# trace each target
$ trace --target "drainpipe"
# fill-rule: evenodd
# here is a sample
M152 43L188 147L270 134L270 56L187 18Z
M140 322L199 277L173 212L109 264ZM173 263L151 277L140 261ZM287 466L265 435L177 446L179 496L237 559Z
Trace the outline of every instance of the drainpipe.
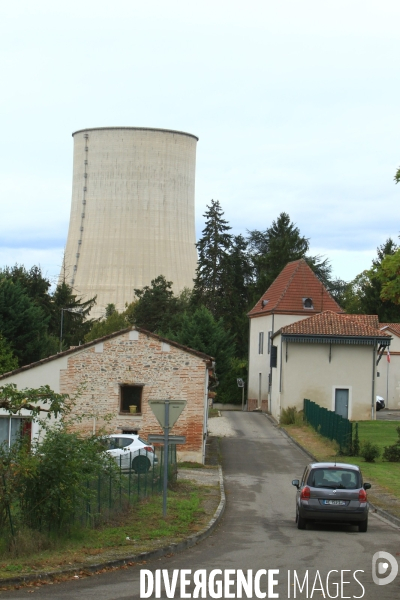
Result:
M372 368L373 366L372 373L372 391L371 410L371 420L375 420L375 370L376 356L377 344L375 339L375 342L373 346L373 359Z
M269 380L268 391L268 406L270 414L272 414L272 367L270 366ZM271 363L271 358L272 340L274 333L274 313L272 313L272 330L270 340L270 348L269 359Z

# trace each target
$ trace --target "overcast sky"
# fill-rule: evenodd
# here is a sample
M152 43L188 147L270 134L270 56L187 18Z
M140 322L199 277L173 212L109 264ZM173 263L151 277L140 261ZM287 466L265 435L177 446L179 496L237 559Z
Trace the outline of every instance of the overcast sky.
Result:
M1 121L0 152L0 267L18 262L28 267L38 263L49 278L58 274L68 230L72 179L73 130L109 126L143 126L187 131L199 136L196 179L196 227L198 237L204 225L203 214L211 198L219 200L234 233L266 228L285 210L311 243L311 252L323 254L331 260L335 276L348 280L370 266L377 247L390 236L399 241L400 189L392 180L400 163L400 66L400 0L282 0L212 1L173 0L115 0L111 2L82 0L63 3L46 0L16 0L3 6L0 22Z

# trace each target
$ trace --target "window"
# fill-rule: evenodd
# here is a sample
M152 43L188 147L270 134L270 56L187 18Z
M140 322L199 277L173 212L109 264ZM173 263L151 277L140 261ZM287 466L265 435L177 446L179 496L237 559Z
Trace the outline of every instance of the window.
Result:
M142 412L141 404L142 402L142 394L143 386L133 385L120 385L120 413L128 413L132 412L137 414ZM136 411L129 408L132 406L136 407Z
M308 297L302 299L303 303L303 307L306 309L313 309L313 303L312 298Z
M278 350L277 346L272 345L271 348L270 363L270 367L275 368L277 367L277 350Z
M11 446L14 442L18 440L19 436L28 435L30 440L31 434L31 420L27 418L15 417L0 417L0 445L4 443L8 446Z
M258 352L259 354L263 354L264 338L264 332L259 332L259 347Z

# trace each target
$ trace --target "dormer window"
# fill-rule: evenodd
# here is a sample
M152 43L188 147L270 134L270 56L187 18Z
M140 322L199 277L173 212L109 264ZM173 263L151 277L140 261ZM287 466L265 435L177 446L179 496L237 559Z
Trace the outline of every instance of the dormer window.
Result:
M313 305L312 298L308 297L306 298L302 298L303 306L304 309L313 309Z

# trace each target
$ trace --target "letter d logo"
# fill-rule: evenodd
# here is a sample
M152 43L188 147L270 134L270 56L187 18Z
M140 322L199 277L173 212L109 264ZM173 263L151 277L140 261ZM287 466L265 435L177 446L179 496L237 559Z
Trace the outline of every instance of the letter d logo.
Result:
M386 585L392 582L396 577L398 573L398 565L397 561L395 557L389 553L383 551L379 551L373 555L372 562L372 577L375 584L380 585ZM386 573L389 566L389 562L391 567L391 572L387 576L383 577L378 577L378 574L382 575ZM379 562L377 565L377 560L384 560L388 562Z

